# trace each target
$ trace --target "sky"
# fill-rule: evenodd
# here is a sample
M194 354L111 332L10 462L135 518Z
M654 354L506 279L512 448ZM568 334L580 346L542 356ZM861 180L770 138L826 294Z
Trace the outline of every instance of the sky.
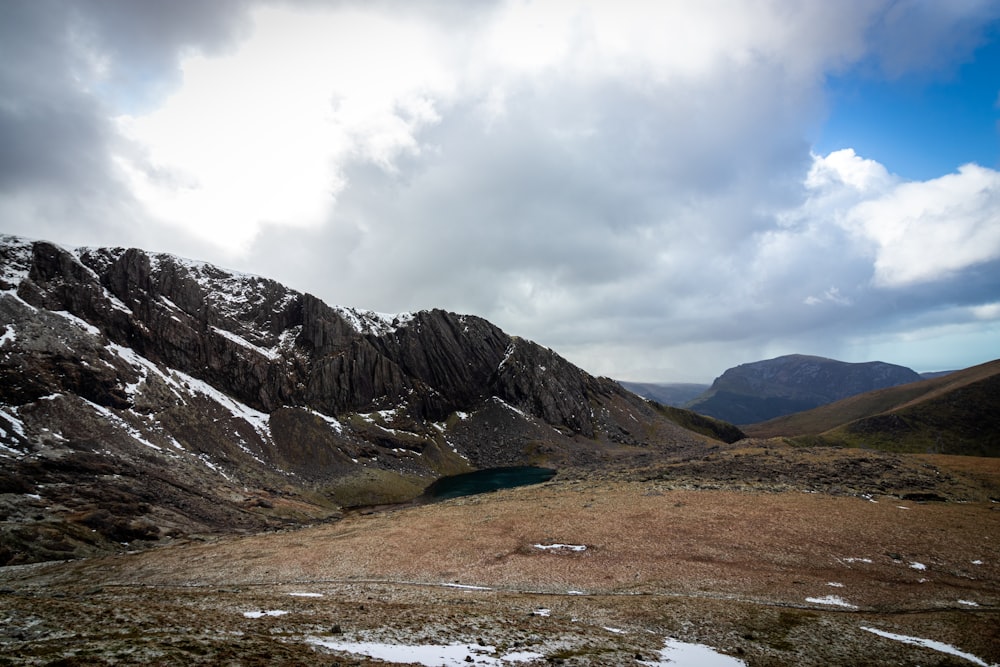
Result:
M273 278L335 304L391 313L436 308L484 317L507 331L551 348L591 373L638 382L709 382L731 366L786 354L811 354L854 362L880 360L926 371L962 368L1000 357L1000 0L572 0L3 0L0 4L0 231L69 246L129 246L167 252Z

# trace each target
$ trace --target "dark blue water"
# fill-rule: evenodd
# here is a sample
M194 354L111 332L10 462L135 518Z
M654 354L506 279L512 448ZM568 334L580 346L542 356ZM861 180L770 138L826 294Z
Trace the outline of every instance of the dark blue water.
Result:
M552 479L558 471L548 468L523 466L518 467L492 468L454 476L440 478L425 489L424 496L438 500L482 493L501 489L541 483Z

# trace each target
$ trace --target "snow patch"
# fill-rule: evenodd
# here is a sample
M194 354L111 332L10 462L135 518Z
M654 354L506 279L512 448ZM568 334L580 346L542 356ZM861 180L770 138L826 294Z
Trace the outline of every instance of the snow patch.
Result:
M52 314L57 315L67 320L79 328L84 330L93 335L101 336L101 331L97 327L74 315L66 311L50 311Z
M0 279L15 287L7 293L14 293L23 280L27 279L30 271L33 242L28 240L9 235L0 235L0 244L18 252L0 266Z
M524 418L529 420L530 418L526 413L519 409L511 405L499 397L493 396L493 400Z
M4 331L2 335L0 335L0 347L2 347L9 342L14 342L16 339L16 330L13 324L5 325Z
M110 422L116 425L127 433L133 439L143 445L158 451L163 451L162 448L146 439L144 434L121 417L110 410L110 409L90 401L81 397L81 399L89 405L96 411L103 416Z
M260 302L259 295L263 293L265 287L274 285L273 281L257 275L224 269L208 263L167 255L149 255L151 266L157 269L165 261L169 261L187 270L190 277L203 288L206 296L206 302L224 314L236 315L244 311L246 306ZM285 289L281 299L274 307L274 312L279 312L300 295L295 291Z
M307 592L290 592L289 595L294 597L298 597L315 598L323 597L323 593Z
M297 325L281 332L276 349L273 353L278 354L277 350L291 348L294 344L295 340L301 332L302 327L301 325Z
M708 646L694 643L689 643L668 639L665 648L660 650L660 661L638 661L639 663L648 667L745 667L746 662L721 653Z
M7 424L0 420L0 427L7 431L7 425L18 436L25 438L26 434L23 422L12 407L0 406L0 417L4 418L9 423Z
M587 550L587 545L556 544L545 545L541 544L534 544L533 547L540 550L549 550L558 552L561 551L581 552Z
M911 562L908 566L912 569L922 571L927 569L927 566L925 564L917 562Z
M186 451L184 447L176 440L176 438L169 434L165 434L171 445L176 449L182 451Z
M311 409L309 409L310 414L318 417L328 424L329 426L339 434L342 434L344 429L343 424L337 419Z
M527 662L545 657L540 654L528 651L516 651L495 658L496 647L472 643L430 644L394 644L378 642L346 641L317 637L309 637L305 640L313 645L336 651L362 655L387 662L409 664L414 663L431 667L463 667L470 664L492 667L501 667L506 664L520 662Z
M111 305L112 309L116 310L132 316L132 311L117 297L106 288L103 288L104 294L108 301Z
M113 343L108 343L105 347L125 362L140 374L140 378L138 382L126 385L125 389L131 398L138 389L139 385L148 378L150 373L157 375L165 382L174 394L183 404L182 391L180 384L164 372L153 362L140 355L131 348L126 347Z
M233 342L242 347L257 353L262 356L271 360L275 360L279 358L279 354L271 349L266 349L256 345L248 341L244 338L235 333L213 326L210 328L217 334Z
M416 316L412 313L387 314L362 309L340 306L336 306L332 309L351 325L354 331L360 334L371 334L379 336L393 333L400 328L408 326Z
M953 646L937 641L892 633L861 625L861 629L879 636L911 645L919 646L962 658L982 667L991 667L988 663L971 654L962 651Z
M162 294L159 299L172 310L183 312L181 308L175 304L172 300Z
M180 371L171 369L171 374L177 376L182 383L188 385L191 391L204 395L228 410L236 418L245 420L263 437L270 439L269 418L268 414L255 410L220 391L203 381L188 375Z
M283 610L264 610L260 611L251 611L243 612L243 616L247 618L260 618L266 616L270 616L274 617L288 614L290 612Z
M505 355L501 361L498 365L497 370L500 370L507 362L511 358L515 351L515 343L512 341L508 346L505 351Z
M530 662L544 658L544 655L533 651L517 651L505 654L499 659L504 662Z
M213 463L211 461L206 454L196 454L196 458L204 463L204 465L214 472L220 475L228 481L233 481L230 477Z
M7 458L17 457L24 456L24 452L18 450L1 443L0 444L0 456Z
M468 457L458 450L455 444L452 443L445 438L445 444L449 446L452 452L464 460L469 461Z
M837 596L831 596L833 595L820 598L814 598L812 597L806 598L806 601L815 604L837 606L849 609L857 609L857 606L849 603Z
M384 413L394 414L394 410L384 410L373 413L357 413L358 416L366 422L379 429L393 435L410 435L409 432L389 427L377 422L373 415L378 414L381 418ZM393 451L399 451L398 449Z

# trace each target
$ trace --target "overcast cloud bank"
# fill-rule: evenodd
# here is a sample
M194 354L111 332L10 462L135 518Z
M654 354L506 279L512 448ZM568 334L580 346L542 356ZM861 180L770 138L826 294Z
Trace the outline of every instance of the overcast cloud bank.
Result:
M51 2L3 2L0 20L0 226L4 231L80 245L131 245L167 251L277 278L331 302L390 312L436 307L485 316L508 331L548 345L589 371L632 380L705 381L735 364L796 351L855 361L879 359L924 370L970 365L995 357L1000 332L1000 176L995 165L949 164L936 179L909 182L850 146L819 156L811 148L826 115L825 78L851 71L882 78L951 76L998 27L996 3L848 2L563 3L357 2Z

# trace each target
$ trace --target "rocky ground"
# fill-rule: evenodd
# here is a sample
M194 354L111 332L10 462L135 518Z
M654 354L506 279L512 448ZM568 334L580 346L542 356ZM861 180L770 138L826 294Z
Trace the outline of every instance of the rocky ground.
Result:
M705 645L749 665L959 665L1000 663L1000 461L951 457L896 457L838 450L799 451L769 443L743 443L686 464L604 475L566 470L549 483L402 509L352 512L339 521L303 529L244 536L183 540L138 554L0 568L0 664L389 664L390 659L423 664L673 665L662 652L668 639ZM714 476L701 468L714 462Z

